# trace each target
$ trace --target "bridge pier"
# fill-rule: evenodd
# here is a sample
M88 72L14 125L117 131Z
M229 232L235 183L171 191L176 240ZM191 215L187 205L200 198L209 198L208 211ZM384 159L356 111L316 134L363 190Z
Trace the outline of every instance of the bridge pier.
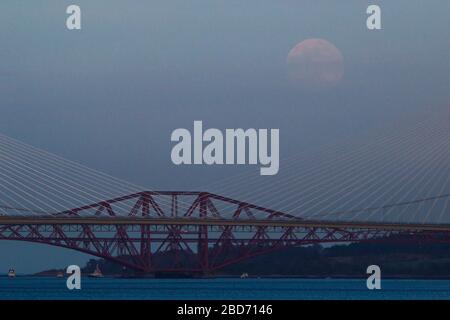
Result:
M199 262L201 266L203 273L209 273L209 253L208 230L208 225L203 225L198 227L198 244L197 253L199 257ZM205 193L201 193L199 196L199 208L200 218L204 219L207 217L208 195Z
M140 251L141 259L143 263L143 266L147 273L151 272L152 268L152 264L151 241L151 237L150 226L148 225L144 225L142 226L141 227L141 232Z

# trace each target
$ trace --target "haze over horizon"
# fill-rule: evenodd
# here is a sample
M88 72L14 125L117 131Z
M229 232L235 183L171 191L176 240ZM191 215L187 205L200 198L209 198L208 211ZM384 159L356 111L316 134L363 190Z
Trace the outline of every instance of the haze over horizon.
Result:
M6 0L0 4L0 38L2 42L0 53L0 133L148 189L159 190L197 190L232 176L247 175L253 180L260 173L256 167L220 166L174 166L170 159L170 133L177 128L192 128L194 120L201 120L208 128L280 128L280 176L258 178L259 183L276 184L285 171L283 160L300 155L311 158L299 171L308 169L315 162L313 155L322 153L333 140L346 145L364 145L384 135L384 128L398 127L398 132L407 131L410 125L431 110L441 111L449 108L450 52L449 4L444 1L407 1L381 2L383 30L368 31L365 24L368 1L352 0L340 3L320 0L296 1L224 1L180 0L162 1L76 0L82 9L83 29L76 33L65 29L65 8L72 2L52 0L25 2ZM343 56L343 72L334 86L312 90L293 84L289 77L289 51L302 41L317 38L324 39L334 45ZM29 273L70 264L84 264L90 257L75 251L35 244L0 241L0 274L13 265L19 273ZM229 194L242 192L238 187ZM240 181L240 187L246 189L245 182ZM220 185L210 187L220 192Z

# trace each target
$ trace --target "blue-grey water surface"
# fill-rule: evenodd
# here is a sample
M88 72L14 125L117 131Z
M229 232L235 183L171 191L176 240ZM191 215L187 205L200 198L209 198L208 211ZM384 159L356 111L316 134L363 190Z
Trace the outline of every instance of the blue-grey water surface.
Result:
M20 277L14 278L0 277L0 299L140 299L176 300L217 299L223 300L242 299L280 299L284 300L293 299L450 299L450 280L382 280L382 290L367 290L365 279L309 279L287 278L242 279L228 278L206 279L138 279L102 278L97 279L82 277L81 290L68 290L66 286L66 279L49 277Z

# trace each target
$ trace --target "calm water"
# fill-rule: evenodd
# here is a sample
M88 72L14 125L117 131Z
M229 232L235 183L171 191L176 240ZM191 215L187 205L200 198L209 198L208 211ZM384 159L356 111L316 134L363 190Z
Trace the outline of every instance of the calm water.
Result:
M66 288L65 279L55 278L18 277L14 279L0 276L0 299L220 299L224 300L231 299L450 299L450 280L382 280L382 291L370 291L366 289L365 280L284 279L122 279L106 278L100 279L82 278L82 289L70 291Z

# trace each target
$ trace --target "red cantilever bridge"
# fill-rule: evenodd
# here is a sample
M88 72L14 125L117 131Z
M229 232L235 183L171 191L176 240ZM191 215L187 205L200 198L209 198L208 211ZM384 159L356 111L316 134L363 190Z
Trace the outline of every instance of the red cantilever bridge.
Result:
M175 272L208 273L250 257L293 246L305 245L317 243L333 243L375 241L396 237L427 241L450 241L450 225L440 224L411 224L411 223L336 221L320 219L302 219L292 215L206 192L162 192L146 191L99 202L49 215L0 215L0 240L28 241L68 248L114 261L134 270L147 273L162 272ZM391 209L443 199L447 202L450 194L407 202L387 205L382 207L361 209L369 212ZM186 209L181 210L179 204L182 201L189 204Z

